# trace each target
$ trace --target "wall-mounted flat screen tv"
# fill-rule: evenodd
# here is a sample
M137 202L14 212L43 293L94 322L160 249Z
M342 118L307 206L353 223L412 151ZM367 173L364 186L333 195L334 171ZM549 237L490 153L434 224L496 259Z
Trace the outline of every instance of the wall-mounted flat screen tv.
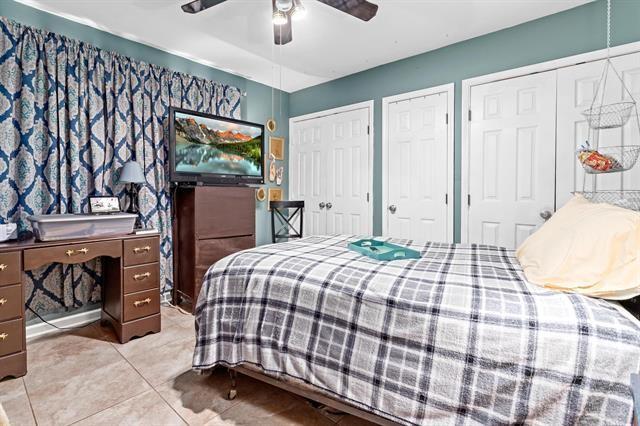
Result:
M169 134L170 178L172 182L215 184L264 184L264 173L263 169L264 159L264 125L171 107L169 117Z

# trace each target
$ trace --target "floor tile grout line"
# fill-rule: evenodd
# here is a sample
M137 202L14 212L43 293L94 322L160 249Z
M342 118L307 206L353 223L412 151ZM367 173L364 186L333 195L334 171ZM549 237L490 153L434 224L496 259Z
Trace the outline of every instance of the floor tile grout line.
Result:
M162 396L143 374L127 359L125 355L118 350L116 342L110 341L109 337L105 334L100 325L97 322L85 325L87 328L95 326L100 334L101 339L106 343L109 343L115 352L130 365L133 370L146 382L150 389L148 389L124 399L113 404L70 423L68 425L76 424L93 416L103 412L152 390L157 394L164 403L168 405L171 410L175 412L178 417L186 423L184 424L189 424ZM25 393L27 397L34 422L38 425L38 420L36 416L26 382L23 377L21 379ZM170 320L166 321L172 324L165 328L168 328L179 325L176 322ZM65 332L61 332L60 335L65 334Z
M171 410L176 413L176 414L185 424L189 425L189 422L181 416L165 398L159 393L154 385L134 366L121 352L117 350L117 348L113 342L110 342L114 348L122 357L143 379L150 387ZM163 384L169 381L173 380L173 377L165 382L161 383Z
M220 416L229 410L235 407L241 403L243 401L240 401L237 397L233 400L234 402L231 406L217 414L211 419L208 422ZM175 379L175 377L173 378L168 380L157 385L159 387L166 384L174 379ZM169 402L158 392L161 398L168 404L173 408ZM189 425L191 424L185 419L174 409L179 416ZM156 387L154 385L153 389L157 391ZM211 371L207 374L211 375Z
M21 379L25 394L29 403L30 408L32 415L32 417L36 425L38 425L38 421L36 417L35 411L33 407L27 386L26 382L23 377L19 378Z
M115 352L123 358L145 382L149 385L150 389L145 390L115 403L105 408L73 422L68 425L70 426L76 424L93 416L103 412L112 408L122 403L126 402L154 389L151 385L146 379L129 361L121 352L117 350L117 348L114 343L110 341L108 336L103 332L102 327L98 323L97 328L105 342L109 344Z
M67 424L68 426L76 424L93 416L103 412L116 406L120 404L130 400L147 392L154 389L142 375L134 368L136 372L150 387L150 389L145 390L115 403L111 405L93 413ZM32 406L29 394L26 383L23 378L23 382L25 389L32 411L34 419L37 426L38 421L35 415L35 412ZM113 343L107 340L104 340L105 342L110 344L114 350L119 355L130 365L129 361L114 347ZM107 336L103 335L101 337L107 339Z
M171 410L176 413L177 416L182 420L183 420L186 425L191 425L172 405L169 401L167 401L159 391L154 387L152 387L153 391L162 399L164 403L168 405ZM162 384L163 384L167 382L163 382Z
M111 341L105 340L121 357L142 379L150 388L132 396L123 400L117 402L103 409L73 422L68 425L76 424L93 416L103 412L112 408L120 404L128 401L145 393L152 391L157 392L153 386L142 374L117 348L116 344ZM108 339L107 335L103 335L104 339ZM161 397L165 403L163 398Z
M133 369L149 386L160 398L184 423L188 425L189 423L186 419L181 416L169 402L165 399L163 397L153 384L143 375L123 353L119 351L116 342L109 342L115 350ZM173 326L177 326L179 325L170 320L164 319L171 324L169 326L165 326L164 330ZM173 377L157 385L159 386L172 380L176 378L174 377ZM117 342L118 345L122 343Z
M137 394L131 396L115 403L103 409L93 413L80 419L76 420L71 423L68 423L67 426L69 426L74 425L87 419L98 414L99 414L116 406L126 402L141 395L150 391L154 389L148 389L146 390L141 392Z

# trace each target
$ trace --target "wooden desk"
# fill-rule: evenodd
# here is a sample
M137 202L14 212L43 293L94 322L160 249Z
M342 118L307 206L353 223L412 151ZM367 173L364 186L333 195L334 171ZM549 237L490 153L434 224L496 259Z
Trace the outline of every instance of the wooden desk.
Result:
M124 235L120 236L88 238L46 242L29 241L8 243L0 243L0 379L9 376L19 377L25 375L27 370L25 319L24 315L25 305L23 272L52 263L76 264L101 257L105 284L102 289L102 321L112 325L120 342L125 343L133 337L161 331L160 306L159 265L159 235Z

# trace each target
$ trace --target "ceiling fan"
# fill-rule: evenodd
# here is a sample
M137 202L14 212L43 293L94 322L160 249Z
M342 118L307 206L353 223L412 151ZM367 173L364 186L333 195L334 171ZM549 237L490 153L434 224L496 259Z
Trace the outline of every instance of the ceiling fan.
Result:
M273 19L274 29L274 42L278 45L283 45L292 41L292 21L302 17L306 12L301 0L272 0ZM366 0L318 0L318 1L364 21L368 21L376 15L379 6ZM182 5L182 11L193 14L197 13L224 2L228 0L194 0L186 4Z

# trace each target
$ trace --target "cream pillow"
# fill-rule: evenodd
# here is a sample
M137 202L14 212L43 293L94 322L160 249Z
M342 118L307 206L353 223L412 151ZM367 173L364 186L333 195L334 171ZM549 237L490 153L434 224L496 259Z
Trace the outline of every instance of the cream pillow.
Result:
M529 237L518 249L516 253L528 281L541 286L567 291L572 291L596 297L612 299L626 299L640 295L640 213L604 203L592 203L577 194L573 199L560 209L536 232Z

